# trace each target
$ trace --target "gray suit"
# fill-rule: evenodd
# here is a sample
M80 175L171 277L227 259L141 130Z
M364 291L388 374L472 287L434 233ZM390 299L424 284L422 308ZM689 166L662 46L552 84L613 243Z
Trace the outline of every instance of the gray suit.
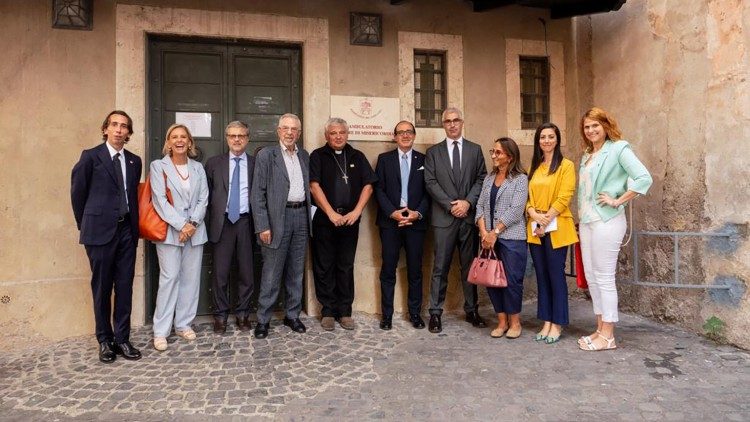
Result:
M263 265L258 303L257 323L268 323L281 285L282 273L284 277L286 316L291 319L298 318L301 308L302 284L307 243L310 230L309 207L311 203L309 187L309 154L303 149L298 147L295 164L301 167L306 202L304 206L299 208L291 208L286 205L290 187L290 181L280 144L263 148L256 156L255 168L251 193L251 206L256 233L271 230L271 242L267 245L260 242L263 259Z
M448 282L447 278L454 249L458 246L459 252L461 275L465 301L464 308L466 312L475 312L477 307L477 291L475 286L467 282L468 272L471 262L477 251L478 241L474 218L478 198L481 191L483 179L487 173L484 158L480 146L463 138L461 158L461 180L456 181L453 174L446 139L429 148L426 153L424 177L426 188L432 199L431 224L434 229L434 246L435 254L430 293L430 314L441 314ZM462 219L455 218L451 213L451 200L466 199L471 205L467 216Z
M150 166L150 178L154 208L162 219L168 223L167 235L164 242L157 242L156 247L159 263L159 284L153 320L154 337L167 337L171 331L173 319L176 330L181 331L189 329L197 311L199 292L203 245L207 242L207 231L204 222L208 200L208 189L204 167L198 162L188 158L188 168L190 187L189 193L184 191L177 172L168 155L162 159L153 161ZM197 223L196 231L190 239L183 243L179 241L180 231L189 220ZM163 172L167 177L166 185L171 190L173 205L167 202Z

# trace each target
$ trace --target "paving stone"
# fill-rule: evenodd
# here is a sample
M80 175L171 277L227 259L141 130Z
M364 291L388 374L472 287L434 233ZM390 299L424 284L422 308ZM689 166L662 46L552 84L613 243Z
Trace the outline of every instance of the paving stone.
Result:
M132 332L131 341L143 350L144 358L136 363L119 359L109 366L98 363L94 338L69 340L43 349L4 354L0 359L0 419L27 421L111 419L153 421L172 419L189 421L267 419L298 421L327 419L366 420L485 420L500 417L509 420L748 420L750 387L750 355L745 351L715 344L680 329L623 313L618 328L618 350L599 353L579 352L576 337L589 333L593 324L590 302L571 301L571 323L558 344L550 345L532 341L540 323L534 319L535 302L524 304L524 334L519 340L490 339L489 329L476 329L463 321L463 314L444 314L444 331L440 335L413 329L403 317L394 318L394 329L386 333L378 329L378 317L355 314L358 330L323 332L315 319L303 318L310 331L303 335L293 333L274 320L270 337L261 341L231 330L225 337L211 334L211 324L196 324L197 340L191 343L170 336L168 350L162 354L151 349L149 326ZM493 311L483 307L482 314L487 318Z

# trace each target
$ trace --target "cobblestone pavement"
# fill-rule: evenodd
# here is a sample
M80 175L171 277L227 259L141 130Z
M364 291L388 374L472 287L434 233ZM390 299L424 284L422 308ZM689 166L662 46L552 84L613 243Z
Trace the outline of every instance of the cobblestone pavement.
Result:
M275 321L269 339L259 340L230 328L226 336L213 335L210 324L197 325L198 340L189 343L172 335L169 350L160 354L147 345L151 337L148 327L136 331L131 341L145 353L141 361L131 362L120 359L110 366L98 363L94 336L57 343L47 348L10 353L0 357L0 420L190 420L381 420L750 420L750 354L730 346L719 346L696 335L632 315L621 315L617 350L599 353L578 351L575 338L588 332L592 320L590 303L571 300L571 325L559 343L547 345L532 341L536 328L534 301L524 305L524 336L515 340L489 338L490 328L479 330L464 322L461 315L444 315L444 332L438 335L412 328L408 322L396 317L392 332L379 331L377 316L357 314L358 330L351 332L338 328L333 332L323 332L315 319L305 318L309 333L300 336ZM488 307L481 313L489 320L492 312Z

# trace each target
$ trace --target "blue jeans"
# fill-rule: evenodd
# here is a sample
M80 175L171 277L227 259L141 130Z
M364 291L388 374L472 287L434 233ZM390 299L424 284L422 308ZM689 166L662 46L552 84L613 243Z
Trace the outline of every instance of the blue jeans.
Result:
M494 246L495 254L502 260L507 280L507 287L503 288L487 288L487 292L496 313L516 314L521 312L522 301L523 297L523 284L527 258L527 244L525 240L516 240L498 239Z
M555 324L564 325L569 324L568 305L568 289L564 270L568 246L556 248L552 247L550 236L546 235L541 238L541 245L529 243L529 248L536 274L538 289L538 305L537 318L543 321L550 321Z

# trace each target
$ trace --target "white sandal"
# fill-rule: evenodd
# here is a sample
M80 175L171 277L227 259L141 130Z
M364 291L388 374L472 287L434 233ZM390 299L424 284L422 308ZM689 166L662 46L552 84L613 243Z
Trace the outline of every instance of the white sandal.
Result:
M168 347L168 343L166 338L164 337L154 337L153 340L153 344L154 348L158 351L165 351Z
M615 343L615 337L607 338L602 335L598 336L606 341L606 345L601 347L594 344L593 341L584 345L579 343L579 349L586 351L597 351L612 350L617 348L617 345Z
M592 336L583 336L578 339L579 346L580 345L587 344L591 344L593 340L591 337ZM601 335L601 331L600 330L596 330L596 332L594 332L598 335Z
M197 336L195 332L190 328L188 328L184 330L175 330L175 334L180 337L188 341L192 341L196 339Z

